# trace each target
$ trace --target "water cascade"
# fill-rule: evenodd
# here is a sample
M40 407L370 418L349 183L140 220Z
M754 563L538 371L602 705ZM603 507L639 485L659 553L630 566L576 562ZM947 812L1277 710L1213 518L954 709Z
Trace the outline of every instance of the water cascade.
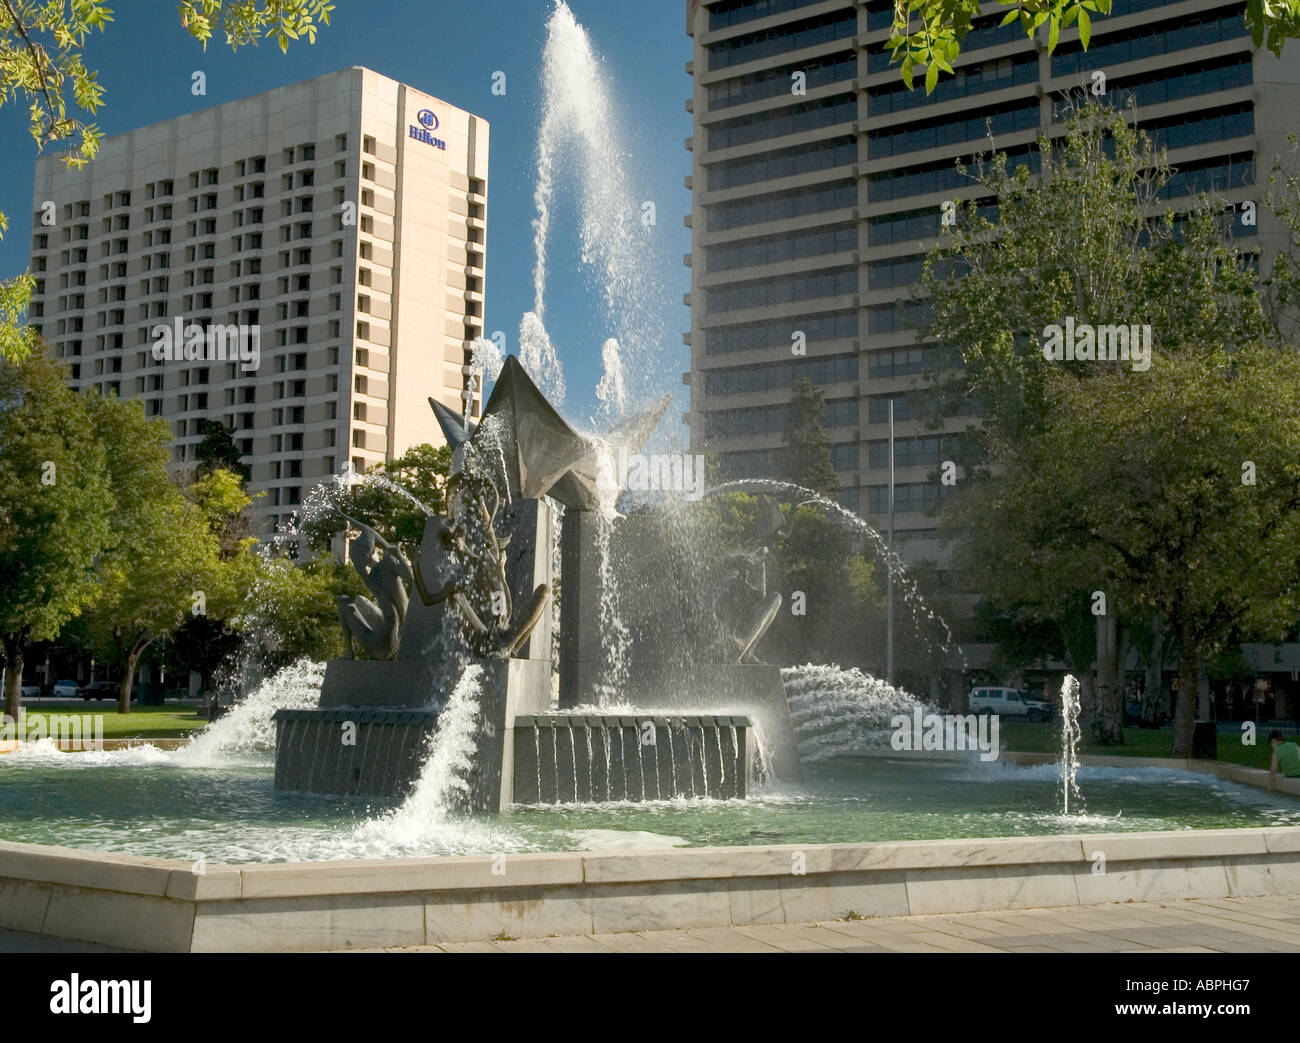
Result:
M1062 711L1060 772L1062 795L1062 813L1068 816L1071 812L1071 797L1075 799L1076 813L1083 813L1083 799L1077 783L1078 765L1078 746L1081 739L1081 731L1079 723L1080 705L1080 690L1078 681L1073 675L1066 675L1061 690Z
M846 670L835 666L806 664L781 670L801 756L810 761L857 753L865 749L888 747L892 727L891 720L897 713L910 717L919 704L925 713L931 710L911 694L857 669Z
M649 225L624 162L631 151L623 139L625 121L617 116L610 79L586 32L563 0L558 1L549 20L542 58L542 117L537 139L534 234L534 306L520 324L521 361L546 395L557 402L564 402L563 369L545 328L549 245L559 185L574 185L581 262L597 287L604 318L618 342L605 344L604 404L620 416L629 391L633 399L643 399L672 384L661 305L665 295L657 275L659 264L647 261L653 245ZM637 386L627 390L623 378L624 370L636 376Z

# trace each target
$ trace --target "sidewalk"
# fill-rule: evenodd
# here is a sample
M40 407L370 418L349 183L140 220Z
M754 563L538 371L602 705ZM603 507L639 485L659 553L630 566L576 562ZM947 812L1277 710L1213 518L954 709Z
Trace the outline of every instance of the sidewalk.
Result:
M990 912L959 915L897 917L816 923L647 932L445 944L436 946L386 950L392 952L900 952L914 953L967 952L1300 952L1300 896L1234 898Z

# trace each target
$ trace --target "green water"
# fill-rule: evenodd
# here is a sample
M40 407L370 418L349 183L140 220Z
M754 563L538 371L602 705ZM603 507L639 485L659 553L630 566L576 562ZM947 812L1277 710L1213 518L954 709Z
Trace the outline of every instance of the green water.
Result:
M302 861L360 857L677 846L847 842L1300 825L1300 802L1204 776L1163 769L1083 768L1079 777L1086 807L1080 815L1059 815L1060 788L1053 764L1022 768L998 764L935 763L856 757L809 765L803 785L764 792L746 801L683 800L648 804L528 807L494 818L432 817L417 807L275 792L270 763L200 767L177 764L170 755L151 751L0 758L0 839L211 862Z

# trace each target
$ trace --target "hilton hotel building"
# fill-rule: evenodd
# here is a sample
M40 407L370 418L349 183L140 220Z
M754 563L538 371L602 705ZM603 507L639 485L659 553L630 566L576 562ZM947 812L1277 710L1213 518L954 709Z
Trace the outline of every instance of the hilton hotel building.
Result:
M174 463L192 462L205 419L232 427L254 490L265 490L259 513L283 521L316 482L350 465L358 473L419 443L443 441L427 399L431 396L462 412L471 342L482 333L489 128L485 120L365 68L354 67L108 138L95 159L78 171L47 155L36 162L31 269L38 283L28 319L70 367L73 386L141 400L147 413L172 423ZM177 325L242 325L260 338L260 363L255 370L235 359L155 359L155 328Z
M907 557L937 557L932 509L942 490L931 477L946 457L943 434L923 431L904 395L927 365L928 353L904 324L919 311L908 292L939 232L941 203L974 194L953 160L987 150L990 128L1000 150L1024 156L1040 132L1053 132L1053 104L1060 92L1092 84L1095 70L1104 71L1109 95L1135 97L1140 126L1165 148L1177 172L1166 192L1175 202L1200 189L1217 188L1229 201L1260 200L1275 155L1289 151L1285 133L1300 127L1300 46L1293 42L1282 61L1253 49L1243 19L1244 3L1221 0L1115 0L1112 15L1095 19L1090 49L1082 51L1076 29L1064 30L1054 55L1016 25L998 28L1004 9L991 4L966 39L953 77L943 77L932 95L906 89L884 46L893 16L890 0L687 0L687 33L693 37L692 80L692 171L690 332L691 440L695 450L715 452L733 477L771 474L777 466L793 380L806 375L823 392L841 503L879 524L888 508L887 403L895 402L897 523ZM1261 212L1259 227L1238 230L1261 239L1276 233ZM792 355L793 331L806 334L806 356ZM806 95L791 94L794 72L806 76ZM972 418L954 415L945 429L957 430Z

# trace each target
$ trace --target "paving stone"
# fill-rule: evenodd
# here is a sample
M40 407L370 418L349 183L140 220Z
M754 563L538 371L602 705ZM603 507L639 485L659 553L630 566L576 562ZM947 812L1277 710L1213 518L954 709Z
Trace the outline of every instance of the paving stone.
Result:
M1224 898L1045 909L1014 910L867 919L586 935L492 942L448 943L386 951L429 952L918 952L1295 952L1300 951L1300 897L1274 895L1257 898ZM0 949L12 933L0 932Z
M557 951L548 947L546 939L520 939L494 943L502 952L521 953L541 953ZM585 935L573 940L576 942L585 941Z
M797 934L823 947L823 951L861 952L866 951L874 951L883 952L888 950L867 943L860 937L837 931L823 925L799 924L785 925L785 930L793 934Z
M775 952L784 951L779 947L752 937L739 928L705 928L692 930L688 933L719 950L724 949L734 952Z
M456 953L500 953L505 951L492 942L461 942L459 943L443 943L436 947L445 952Z
M626 932L622 933L593 935L592 938L613 952L624 953L670 953L674 951L662 942L650 940L637 933Z
M753 939L786 952L824 952L827 948L825 940L815 940L806 934L786 925L757 925L737 928L737 932Z
M620 951L591 936L546 939L542 940L545 951L573 953L611 953Z

